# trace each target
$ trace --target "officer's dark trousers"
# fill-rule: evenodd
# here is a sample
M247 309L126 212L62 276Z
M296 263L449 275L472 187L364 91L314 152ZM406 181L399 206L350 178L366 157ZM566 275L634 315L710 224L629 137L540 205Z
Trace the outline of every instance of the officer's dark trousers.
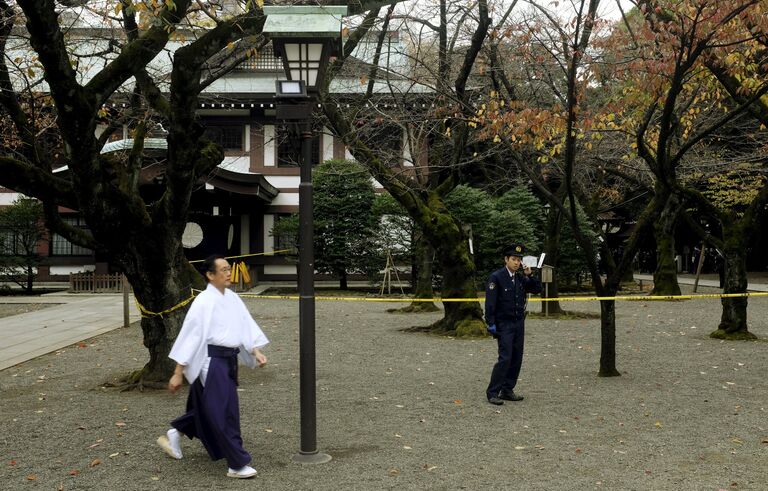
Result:
M508 393L512 392L516 384L521 369L524 345L524 320L497 323L498 360L492 371L491 378L487 391L488 398L498 395L503 392Z
M171 422L172 426L190 438L199 438L213 461L226 458L229 468L240 469L251 461L251 456L243 447L240 432L239 400L237 394L237 348L227 348L209 345L210 363L204 387L198 377L190 388L187 403L187 412L183 415Z

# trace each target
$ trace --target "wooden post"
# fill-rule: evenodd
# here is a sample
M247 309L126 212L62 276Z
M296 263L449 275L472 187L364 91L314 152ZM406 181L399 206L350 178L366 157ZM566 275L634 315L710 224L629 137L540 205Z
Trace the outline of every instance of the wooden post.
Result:
M703 266L705 255L706 245L702 244L697 270L694 283L693 292L696 293L697 291L699 279Z

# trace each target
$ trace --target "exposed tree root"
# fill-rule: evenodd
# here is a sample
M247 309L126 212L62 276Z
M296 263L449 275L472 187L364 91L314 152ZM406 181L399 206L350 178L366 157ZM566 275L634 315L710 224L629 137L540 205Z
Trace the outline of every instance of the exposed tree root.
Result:
M432 303L428 302L415 302L405 307L394 309L387 309L387 312L392 313L424 313L440 311L440 308Z

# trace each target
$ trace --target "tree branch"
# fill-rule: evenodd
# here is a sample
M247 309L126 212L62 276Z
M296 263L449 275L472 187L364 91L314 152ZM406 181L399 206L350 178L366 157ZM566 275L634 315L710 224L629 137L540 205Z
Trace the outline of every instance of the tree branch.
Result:
M26 195L40 199L41 201L52 200L70 208L77 209L77 196L70 181L56 176L44 170L12 158L0 156L0 172L3 176L3 186Z

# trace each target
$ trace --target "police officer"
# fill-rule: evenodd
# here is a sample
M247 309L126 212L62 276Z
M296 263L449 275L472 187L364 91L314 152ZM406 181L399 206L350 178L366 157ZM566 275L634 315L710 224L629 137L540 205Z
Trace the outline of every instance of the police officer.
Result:
M514 391L522 363L524 343L524 327L527 293L540 293L542 289L540 281L532 275L531 268L521 263L525 248L520 244L507 247L503 250L505 266L490 275L486 287L485 316L488 332L498 340L498 360L494 366L487 392L488 401L495 405L501 405L506 401L522 401L524 396L516 395Z

